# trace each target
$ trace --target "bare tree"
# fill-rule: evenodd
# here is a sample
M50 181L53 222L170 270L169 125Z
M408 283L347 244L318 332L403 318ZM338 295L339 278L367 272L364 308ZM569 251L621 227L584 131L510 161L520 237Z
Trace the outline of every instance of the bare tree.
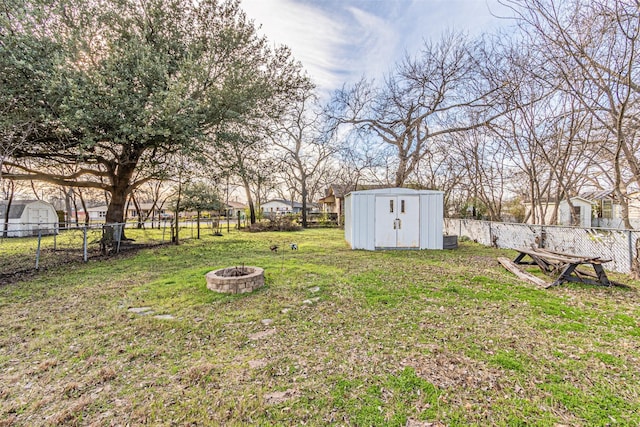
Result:
M608 145L607 151L611 154L613 187L620 200L626 199L625 176L633 177L636 187L640 186L640 160L636 130L639 124L638 113L638 104L640 93L640 68L638 57L640 46L640 20L639 5L636 0L504 0L503 2L515 11L518 22L547 64L564 82L564 90L578 101L581 107L592 116L593 125L604 133L597 140Z
M285 174L292 178L295 184L290 187L298 191L301 197L302 207L302 226L307 228L307 211L310 189L313 193L317 190L313 184L325 170L325 165L332 155L338 151L338 146L332 143L333 131L324 129L324 124L322 112L314 93L308 89L303 89L299 95L299 101L292 103L289 109L279 122L275 123L270 135L273 144L282 155L280 164Z
M207 157L219 168L221 172L237 178L244 190L249 210L250 224L255 224L257 219L256 211L266 193L273 188L275 176L275 162L268 154L266 138L263 132L264 128L263 124L257 124L251 122L237 123L218 128L215 138L217 144L213 145L211 151L207 153Z
M466 133L453 136L449 145L449 158L453 159L456 169L460 170L463 176L461 177L467 185L468 197L475 212L479 204L485 209L490 221L502 221L502 204L506 187L510 177L509 164L506 160L507 154L491 132L483 128L477 128Z
M406 56L404 60L398 64L394 73L386 77L383 86L377 87L370 81L362 80L349 89L344 89L338 93L334 101L335 109L342 112L341 120L363 130L368 130L394 149L396 158L393 184L399 187L404 185L419 165L431 151L434 140L443 135L463 132L485 125L500 114L501 104L495 102L496 83L482 73L480 65L487 62L480 59L486 55L481 42L472 43L461 34L445 34L438 43L426 42L421 53L415 57Z

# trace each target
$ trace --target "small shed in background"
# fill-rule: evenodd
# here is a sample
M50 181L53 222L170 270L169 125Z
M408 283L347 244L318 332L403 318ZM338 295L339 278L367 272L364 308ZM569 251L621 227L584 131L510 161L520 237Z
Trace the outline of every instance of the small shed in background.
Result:
M39 200L15 200L10 203L8 219L6 225L7 237L16 237L37 236L40 231L43 234L55 234L58 232L59 220L57 213L53 205L47 202ZM5 220L7 217L7 206L9 205L7 201L0 201L0 235L5 231Z
M345 238L353 249L364 249L368 250L385 249L443 249L443 191L417 190L398 188L389 188L360 191L354 191L345 196Z
M577 196L570 199L573 207L573 218L571 213L572 209L566 199L560 201L557 205L557 217L555 223L552 223L552 217L557 201L548 201L544 202L544 224L552 225L573 226L588 228L592 227L592 201L582 197ZM533 206L529 201L525 206L526 213L529 214ZM536 223L541 224L540 217L543 215L538 208L536 210L538 218ZM533 224L533 215L528 215L527 223Z
M592 226L592 203L591 201L581 197L574 197L570 199L573 206L573 216L574 220L572 222L572 217L571 208L567 200L562 200L558 207L558 225L575 226L589 228Z

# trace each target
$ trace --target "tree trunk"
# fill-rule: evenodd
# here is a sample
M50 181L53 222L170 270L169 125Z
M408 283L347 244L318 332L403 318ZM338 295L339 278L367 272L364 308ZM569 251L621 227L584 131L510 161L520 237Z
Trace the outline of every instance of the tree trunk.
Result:
M73 190L74 189L70 188L65 192L65 228L70 226L71 220L71 202L73 194Z
M79 222L78 209L77 202L75 197L75 193L74 192L74 196L71 200L73 205L74 217L75 226L77 227L79 226Z
M176 208L174 214L174 222L175 226L174 229L174 233L172 237L172 241L177 245L179 244L179 217L180 207L182 188L182 179L180 178L178 189L178 193L176 201Z
M111 194L111 200L108 206L105 219L106 224L120 223L124 223L124 215L126 203L128 195L127 187L120 186L114 188L114 190Z
M103 254L107 254L109 252L109 248L113 246L117 239L124 239L124 212L128 194L127 193L126 188L116 188L111 194L111 201L108 206L105 221L103 228L103 235L101 241L101 250ZM114 227L115 224L123 224L118 227ZM116 235L116 230L120 232L119 236Z
M12 202L13 201L15 185L13 181L9 181L9 191L7 199L7 203L4 220L3 237L8 237L8 233L9 215Z
M131 202L133 202L135 210L136 210L137 222L137 227L138 229L142 229L144 224L143 220L142 213L140 206L134 194L132 192L130 199Z
M113 243L115 237L113 233L115 229L109 224L123 224L119 228L120 234L119 238L124 241L125 237L124 227L126 202L131 191L131 181L139 159L142 152L123 153L123 155L129 160L125 161L121 161L114 174L111 178L112 185L110 189L110 199L107 210L105 220L105 230L101 244L104 253L106 249L106 245Z
M249 183L246 177L243 175L242 177L243 185L247 199L248 207L249 205L250 217L250 224L252 225L256 223L256 215L255 208L253 200Z
M395 180L394 185L396 188L400 188L404 185L406 172L406 161L405 159L401 159L397 170L395 176Z
M303 178L301 181L301 185L302 207L302 214L301 216L302 220L302 226L303 228L307 228L308 224L307 223L307 191L306 176L303 176Z
M619 188L616 188L615 191L616 196L619 201L621 212L620 212L624 225L625 229L634 229L630 222L629 215L629 208L628 201L624 194L623 189ZM613 204L612 209L613 211Z
M31 188L35 196L36 200L41 200L40 194L39 196L37 190L35 187L35 183L32 179L30 182L30 184Z
M197 210L197 239L200 239L200 225L201 211L199 210Z
M82 190L78 189L78 194L85 216L84 223L85 221L85 226L88 226L90 222L90 218L89 213L87 210L87 206L81 191Z
M254 202L251 200L249 200L248 203L250 214L250 225L255 224L256 222L256 214Z

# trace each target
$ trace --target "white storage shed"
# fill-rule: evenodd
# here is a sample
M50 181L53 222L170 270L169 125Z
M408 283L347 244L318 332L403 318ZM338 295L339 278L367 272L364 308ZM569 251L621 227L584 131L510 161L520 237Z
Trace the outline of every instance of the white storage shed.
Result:
M443 191L417 190L399 188L375 189L374 190L354 191L345 196L345 238L353 249L364 249L368 250L385 249L443 249Z
M7 225L7 237L14 237L37 236L40 231L43 234L57 234L58 230L59 220L56 210L52 204L39 200L15 200L10 203ZM4 233L8 201L0 201L0 233Z

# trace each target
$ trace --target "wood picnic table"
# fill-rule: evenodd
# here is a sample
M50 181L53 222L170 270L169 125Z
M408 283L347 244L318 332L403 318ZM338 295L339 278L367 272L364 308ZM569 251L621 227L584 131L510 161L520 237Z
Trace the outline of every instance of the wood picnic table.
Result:
M531 265L538 265L546 274L553 274L560 272L557 278L550 286L557 286L565 282L577 282L603 286L612 286L602 266L602 264L612 261L596 257L592 257L551 251L540 248L520 248L516 249L519 253L513 262L516 264ZM591 265L596 274L577 269L580 265ZM524 257L528 257L533 261L525 261Z

